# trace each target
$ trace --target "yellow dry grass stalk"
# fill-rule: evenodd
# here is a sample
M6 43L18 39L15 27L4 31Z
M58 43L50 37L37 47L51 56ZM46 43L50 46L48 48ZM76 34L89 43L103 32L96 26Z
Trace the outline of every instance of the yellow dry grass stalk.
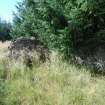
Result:
M0 57L0 80L5 79L5 81L0 81L0 101L1 105L105 105L105 77L103 76L97 76L92 77L90 73L90 72L83 68L78 68L73 65L69 64L65 63L67 62L62 61L61 56L55 52L53 52L50 59L51 59L50 62L47 62L40 65L35 63L31 69L26 67L25 65L20 62L12 62L8 60L3 58L1 59Z
M12 41L8 41L4 42L0 42L0 50L7 49L11 42Z

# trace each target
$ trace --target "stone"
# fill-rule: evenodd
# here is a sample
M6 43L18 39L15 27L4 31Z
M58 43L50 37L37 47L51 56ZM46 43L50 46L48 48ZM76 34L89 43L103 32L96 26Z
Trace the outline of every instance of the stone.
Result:
M9 47L8 46L9 52L9 58L16 59L16 60L22 56L22 53L25 57L26 60L27 58L27 62L32 62L33 53L36 52L37 52L37 56L39 56L39 60L43 62L45 62L48 58L49 60L49 49L39 40L32 37L30 38L25 37L22 37L18 38L16 40L12 41Z

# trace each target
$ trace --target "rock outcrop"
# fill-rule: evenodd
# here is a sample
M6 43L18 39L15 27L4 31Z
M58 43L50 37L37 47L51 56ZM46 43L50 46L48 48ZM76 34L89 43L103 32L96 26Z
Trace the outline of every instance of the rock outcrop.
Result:
M48 58L49 60L49 51L47 47L45 47L43 43L39 40L32 37L33 38L21 37L13 41L12 42L9 47L9 57L13 59L17 59L16 60L21 56L23 55L21 54L25 55L25 59L28 59L29 62L32 62L33 53L36 52L38 57L39 57L39 60L43 62L45 62Z

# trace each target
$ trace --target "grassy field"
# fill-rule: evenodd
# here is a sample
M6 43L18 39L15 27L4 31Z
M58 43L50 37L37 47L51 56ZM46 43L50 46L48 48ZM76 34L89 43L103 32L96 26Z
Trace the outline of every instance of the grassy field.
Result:
M0 57L3 53L3 57L1 57L0 58L0 105L105 105L105 77L103 76L96 76L92 77L89 71L84 68L79 68L79 69L73 65L67 64L66 62L62 61L60 55L54 52L51 55L51 59L50 63L48 62L41 64L38 62L34 63L34 65L32 69L28 68L21 62L10 61L5 55L7 52L8 43L1 43L0 48Z

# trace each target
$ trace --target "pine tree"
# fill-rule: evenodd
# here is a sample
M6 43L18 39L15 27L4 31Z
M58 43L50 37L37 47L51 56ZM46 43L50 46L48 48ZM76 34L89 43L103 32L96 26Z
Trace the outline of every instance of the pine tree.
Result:
M33 36L40 39L41 40L49 47L52 48L56 48L67 55L71 55L69 54L73 51L77 51L83 47L88 49L91 47L90 46L94 45L102 40L104 41L105 39L105 13L105 1L103 0L56 0L24 0L23 2L18 4L17 8L19 13L15 14L13 27L12 32L12 36L15 38L21 36Z

